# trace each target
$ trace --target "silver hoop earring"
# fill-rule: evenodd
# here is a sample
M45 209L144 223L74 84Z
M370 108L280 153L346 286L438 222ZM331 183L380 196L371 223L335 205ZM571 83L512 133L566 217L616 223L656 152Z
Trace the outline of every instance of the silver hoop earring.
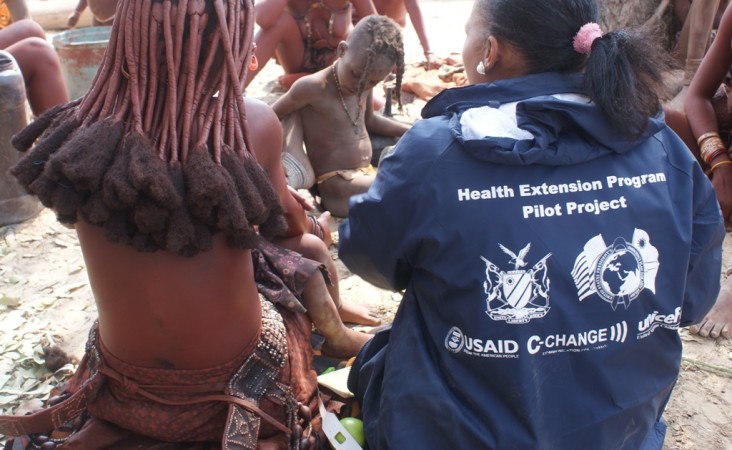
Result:
M485 65L483 61L480 61L476 68L477 73L481 75L485 75L485 69L486 69Z

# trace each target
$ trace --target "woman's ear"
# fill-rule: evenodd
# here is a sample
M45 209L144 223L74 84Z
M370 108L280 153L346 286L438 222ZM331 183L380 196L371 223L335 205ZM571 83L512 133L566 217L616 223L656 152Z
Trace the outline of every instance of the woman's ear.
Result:
M501 51L499 41L492 35L488 37L488 44L485 53L484 58L484 62L486 71L495 66L500 57L500 49Z

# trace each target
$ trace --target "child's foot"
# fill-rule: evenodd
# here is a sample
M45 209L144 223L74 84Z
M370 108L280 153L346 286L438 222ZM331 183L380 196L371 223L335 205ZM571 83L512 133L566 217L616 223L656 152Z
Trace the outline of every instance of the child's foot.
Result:
M344 332L337 338L326 338L321 347L321 353L325 356L337 358L349 358L356 355L366 342L371 339L373 335L356 331L344 326Z
M359 305L343 302L338 311L342 321L345 323L350 323L362 325L375 326L381 324L381 319L367 308Z
M732 337L732 283L725 282L720 291L715 304L711 310L700 323L689 328L690 334L697 334L703 337L719 338L717 337L728 338Z
M321 226L323 230L324 234L323 241L326 245L328 247L333 244L332 236L329 223L331 217L331 213L329 211L325 211L318 217L317 221Z

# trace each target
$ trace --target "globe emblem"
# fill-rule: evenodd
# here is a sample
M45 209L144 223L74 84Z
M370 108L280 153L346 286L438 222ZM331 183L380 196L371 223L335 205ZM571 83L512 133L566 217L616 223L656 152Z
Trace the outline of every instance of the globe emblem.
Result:
M445 345L447 349L453 353L457 353L463 349L464 343L464 336L462 332L459 328L454 326L449 331L445 339Z
M613 254L608 258L605 265L602 269L602 279L606 289L610 292L617 296L622 295L629 295L640 288L641 278L637 262L633 255L625 250Z
M635 299L643 289L643 259L635 247L628 245L622 238L620 242L616 241L613 246L607 249L599 258L596 275L596 283L598 292L606 301L615 302L623 298L631 300Z

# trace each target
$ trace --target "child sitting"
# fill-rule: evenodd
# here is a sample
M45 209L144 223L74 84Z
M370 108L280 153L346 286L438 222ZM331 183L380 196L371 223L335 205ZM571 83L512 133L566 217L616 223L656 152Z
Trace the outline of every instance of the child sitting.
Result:
M372 150L369 133L398 137L408 130L410 125L373 113L372 89L389 75L396 64L396 92L398 97L404 66L403 43L400 28L394 21L384 16L369 16L359 22L346 40L338 45L338 59L333 65L297 80L291 89L271 105L279 118L287 122L290 115L295 122L301 122L302 133L307 155L302 152L296 132L288 133L286 124L285 160L294 160L304 166L311 165L314 173L317 193L321 199L323 208L329 210L335 217L347 216L349 198L353 195L366 192L375 177L375 169L371 166ZM309 181L299 187L310 187L313 181Z

